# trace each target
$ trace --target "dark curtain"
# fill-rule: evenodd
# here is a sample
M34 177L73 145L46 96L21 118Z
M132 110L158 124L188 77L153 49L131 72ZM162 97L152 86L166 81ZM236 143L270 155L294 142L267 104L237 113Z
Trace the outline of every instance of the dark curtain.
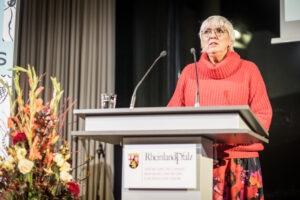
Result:
M140 1L136 0L131 2L117 1L116 40L116 67L116 92L119 98L118 103L118 107L129 107L131 96L136 85L140 80L153 62L160 54L161 50L168 50L168 1L161 1L157 0L151 1ZM165 105L168 100L166 93L168 84L166 75L168 71L167 64L167 57L160 59L138 90L137 93L136 107L161 106Z

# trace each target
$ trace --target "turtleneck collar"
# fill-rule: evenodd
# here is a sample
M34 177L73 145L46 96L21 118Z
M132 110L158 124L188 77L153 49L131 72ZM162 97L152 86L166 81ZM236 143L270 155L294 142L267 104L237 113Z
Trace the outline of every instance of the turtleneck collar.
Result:
M198 63L199 63L200 71L203 73L208 74L209 77L215 79L222 79L227 77L231 75L240 68L240 56L235 52L229 50L225 57L221 62L216 65L212 64L210 61L206 52L203 53Z

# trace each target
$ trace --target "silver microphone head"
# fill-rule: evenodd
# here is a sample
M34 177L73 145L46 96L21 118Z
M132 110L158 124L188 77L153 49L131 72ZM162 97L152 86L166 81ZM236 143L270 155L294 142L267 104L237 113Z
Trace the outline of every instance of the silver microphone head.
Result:
M166 56L167 54L167 52L165 50L161 52L160 55L162 57Z
M191 48L190 51L193 55L195 53L195 49L193 48Z

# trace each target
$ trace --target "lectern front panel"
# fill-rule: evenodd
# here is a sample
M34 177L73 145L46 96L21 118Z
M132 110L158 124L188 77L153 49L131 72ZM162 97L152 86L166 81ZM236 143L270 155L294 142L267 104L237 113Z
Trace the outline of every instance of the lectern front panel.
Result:
M195 174L196 180L196 188L174 189L166 189L165 187L159 188L144 188L146 189L141 188L137 189L131 188L126 188L124 184L126 178L124 167L123 169L122 196L122 200L141 200L139 199L148 200L163 200L167 199L178 200L187 199L191 200L208 199L212 199L212 192L213 182L212 178L213 164L213 160L212 141L199 137L192 137L182 138L172 137L158 138L154 137L150 138L141 138L129 137L124 139L124 145L132 145L139 144L137 145L145 144L143 145L156 144L174 144L179 146L179 144L196 144L196 170ZM124 147L123 149L123 163L127 163L128 155L124 154Z

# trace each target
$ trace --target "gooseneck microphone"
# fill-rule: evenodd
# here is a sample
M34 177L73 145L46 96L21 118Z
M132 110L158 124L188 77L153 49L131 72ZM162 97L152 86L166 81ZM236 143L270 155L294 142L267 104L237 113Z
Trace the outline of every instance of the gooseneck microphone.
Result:
M159 59L166 56L167 54L167 52L166 51L162 51L159 56L160 57L157 57L153 63L142 78L139 82L135 88L131 98L130 109L133 109L135 105L136 98L136 94L137 90L141 84L147 76L151 70L155 65Z
M199 107L199 82L197 68L197 63L196 65L197 61L196 60L195 49L193 48L192 47L190 51L192 55L193 54L194 61L195 65L196 78L197 82L197 88L195 98L195 105L193 106L198 107Z

